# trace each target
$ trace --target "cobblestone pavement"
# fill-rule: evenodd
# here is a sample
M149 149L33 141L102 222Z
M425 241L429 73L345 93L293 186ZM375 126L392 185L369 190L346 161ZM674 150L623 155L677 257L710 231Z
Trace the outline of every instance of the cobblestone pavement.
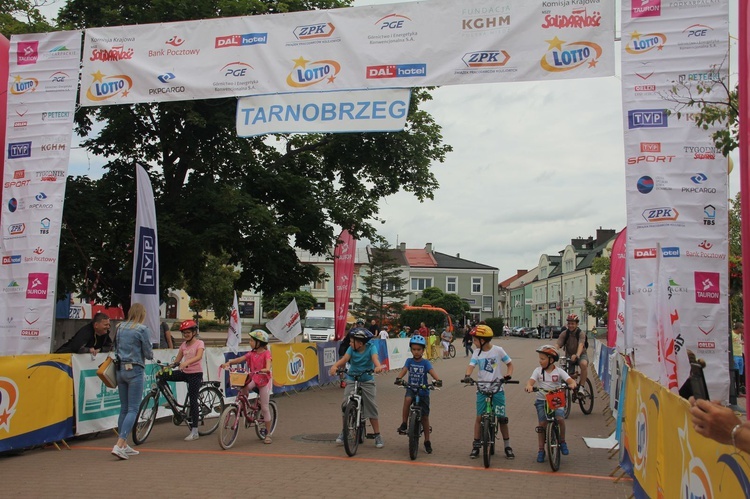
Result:
M468 494L497 495L522 498L547 497L568 493L577 498L600 497L629 497L633 486L627 478L617 482L609 476L617 464L617 456L609 460L607 449L589 449L581 437L607 438L615 425L606 426L602 398L597 397L593 413L587 417L575 406L566 425L570 455L562 457L561 471L552 473L548 463L536 463L537 440L534 396L521 390L538 361L534 349L545 340L509 338L496 340L512 356L516 378L522 385L509 385L506 391L512 446L517 458L506 461L500 446L490 468L485 470L481 459L469 460L475 410L475 389L460 384L468 360L460 350L456 358L435 361L435 369L444 382L443 389L432 394L431 406L433 454L426 454L422 446L415 462L409 459L407 438L397 434L403 400L403 389L394 385L395 371L377 377L381 429L386 447L377 450L373 440L366 440L353 459L334 440L341 427L340 406L344 390L331 386L276 397L280 418L270 446L257 439L253 429L242 430L232 450L224 452L218 444L218 432L191 442L182 441L187 432L186 426L175 427L168 419L158 421L146 443L136 448L142 453L122 462L109 453L116 439L113 431L69 441L72 450L38 449L0 458L0 480L4 497L118 497L152 495L158 497L278 497L291 498L355 496L359 499L393 497L455 497Z

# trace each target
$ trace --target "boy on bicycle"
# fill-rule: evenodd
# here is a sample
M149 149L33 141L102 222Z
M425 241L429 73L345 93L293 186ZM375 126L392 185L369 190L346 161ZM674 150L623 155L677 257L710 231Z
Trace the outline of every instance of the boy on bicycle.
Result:
M481 388L483 382L495 381L503 378L500 368L501 362L506 364L506 371L505 380L511 379L513 368L511 359L503 348L491 344L493 333L492 329L485 324L480 324L469 333L473 338L473 343L475 348L466 371L463 382L470 382L472 373L475 366L479 366L477 382ZM505 398L504 390L502 385L492 385L486 384L487 388L491 387L497 389L492 400L498 420L501 433L503 437L505 454L507 459L514 459L514 454L510 445L508 423L508 419L506 415ZM478 391L476 402L476 416L474 428L474 439L470 459L478 459L481 445L480 432L481 417L485 409L485 396Z
M539 387L544 390L554 390L561 387L563 381L572 389L576 388L575 380L568 375L565 371L555 366L555 362L560 359L555 347L547 344L542 346L535 350L538 354L540 367L535 368L525 388L525 392L532 393L535 383L539 382ZM544 448L547 419L545 411L545 394L538 391L535 403L539 425L543 430L537 430L539 449L536 462L543 463L545 459L545 452ZM568 455L569 451L565 439L565 429L564 408L556 408L555 416L560 428L560 452L564 455Z
M403 377L408 373L408 385L426 386L428 382L427 373L435 380L435 386L442 387L442 381L438 378L430 361L423 357L426 349L426 343L424 337L416 335L410 339L409 344L413 357L406 360L405 365L395 379L395 385L403 384ZM419 394L422 413L422 427L424 431L424 447L427 454L432 453L432 448L430 440L430 426L429 422L430 406L428 389L420 389ZM407 430L407 420L411 404L416 394L412 388L407 387L402 412L402 423L397 430L399 434L405 434Z
M358 374L372 369L376 374L382 371L383 367L380 363L375 345L368 342L373 336L371 332L362 328L355 328L350 333L351 344L344 355L330 368L329 375L334 376L337 370L350 362L350 367L347 376L347 385L345 389L342 410L354 388L352 374ZM362 409L364 417L370 419L374 434L376 448L384 448L384 442L379 430L378 409L376 403L376 386L372 375L368 374L359 377L359 385L362 390L363 405ZM336 439L337 445L343 445L344 437L343 430Z

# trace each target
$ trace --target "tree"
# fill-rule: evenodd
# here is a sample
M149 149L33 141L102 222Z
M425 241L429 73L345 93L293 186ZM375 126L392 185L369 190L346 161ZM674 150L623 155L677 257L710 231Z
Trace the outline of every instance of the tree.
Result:
M197 299L205 307L212 308L217 319L223 320L228 318L233 301L234 285L239 277L239 272L227 263L229 257L225 252L217 256L204 253L202 264L197 264L196 278L185 285L185 290L193 299Z
M592 274L602 275L600 283L596 285L594 299L593 301L586 300L585 304L585 308L588 315L596 318L598 323L600 321L606 323L608 319L609 295L610 271L610 257L598 257L593 260L591 270Z
M319 279L319 269L299 263L296 248L322 255L333 246L340 227L347 227L355 237L375 239L379 200L403 190L421 200L431 199L438 185L429 165L443 161L450 147L442 143L441 129L419 105L432 98L425 89L413 89L405 132L379 133L275 135L275 143L267 137L237 138L234 127L236 104L235 98L86 108L76 113L76 130L89 152L109 158L101 180L69 179L64 217L67 236L61 240L58 293L80 292L88 274L101 275L101 285L91 292L91 297L129 305L131 262L130 250L135 212L134 166L138 161L149 171L156 201L162 288L197 284L204 255L228 255L227 263L241 270L235 287L275 295ZM156 9L150 1L134 0L116 8L90 0L70 0L60 12L61 28L79 29L97 26L154 23L349 6L349 0L292 0L281 4L267 1L230 2L163 0ZM75 214L69 206L80 206L83 212ZM94 214L94 227L84 213ZM95 123L102 131L94 134Z
M54 27L48 23L38 8L51 4L54 0L0 0L0 32L7 38L14 34L35 33L53 31Z
M375 318L382 325L401 314L407 293L406 288L407 279L401 276L401 266L393 256L388 241L381 241L378 246L371 247L369 253L369 262L366 268L366 272L362 279L362 286L360 290L362 294L361 302L355 305L355 312L358 316L366 318Z
M301 319L305 319L307 311L313 309L318 302L310 292L297 290L285 292L274 295L264 295L262 299L262 304L267 313L267 317L271 320L270 312L274 311L278 312L286 308L293 299L295 299L300 313Z
M454 322L459 318L463 317L465 313L470 310L469 304L455 294L444 293L440 288L434 287L424 288L421 297L414 301L414 306L429 305L443 309L453 317Z

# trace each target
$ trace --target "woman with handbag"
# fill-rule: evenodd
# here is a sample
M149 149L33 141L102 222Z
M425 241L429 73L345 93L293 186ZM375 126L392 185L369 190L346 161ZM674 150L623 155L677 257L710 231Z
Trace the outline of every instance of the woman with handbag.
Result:
M144 324L146 313L144 306L138 302L131 306L126 321L118 325L115 337L115 350L118 361L117 374L117 383L121 407L118 422L119 437L111 453L121 459L126 460L132 455L140 453L132 449L127 443L127 438L135 422L140 402L142 398L145 379L145 360L153 358L150 329Z

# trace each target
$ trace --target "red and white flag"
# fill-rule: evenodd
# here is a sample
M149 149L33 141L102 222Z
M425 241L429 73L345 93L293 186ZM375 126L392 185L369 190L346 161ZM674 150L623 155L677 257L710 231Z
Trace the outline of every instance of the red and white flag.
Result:
M233 300L233 304L230 313L230 318L226 346L235 354L237 353L241 340L241 323L239 314L237 294L235 290Z
M340 340L344 338L346 331L346 321L348 314L353 277L356 247L356 241L347 230L343 230L338 239L340 241L335 248L334 253L334 285L335 340Z
M279 313L280 314L266 324L267 329L278 339L283 343L289 343L298 335L302 333L300 316L296 302L294 298L287 307Z

